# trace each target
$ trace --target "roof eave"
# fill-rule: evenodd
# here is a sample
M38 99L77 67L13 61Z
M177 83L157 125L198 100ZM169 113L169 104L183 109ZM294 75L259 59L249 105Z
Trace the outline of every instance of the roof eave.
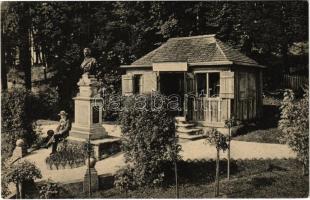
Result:
M248 66L256 67L265 69L266 68L268 67L262 65L249 63L239 62L233 62L235 65Z
M211 62L200 62L192 63L188 63L189 66L206 66L221 65L231 65L234 63L230 61L213 61Z
M148 67L152 67L152 65L121 65L120 68L141 68Z

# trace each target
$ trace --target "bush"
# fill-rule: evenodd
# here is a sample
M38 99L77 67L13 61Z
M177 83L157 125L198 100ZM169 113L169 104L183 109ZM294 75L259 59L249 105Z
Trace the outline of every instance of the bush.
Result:
M135 183L133 177L133 167L132 169L129 165L124 169L122 169L116 172L114 184L116 188L118 188L121 192L125 192L127 197L128 190L129 191L135 188Z
M286 143L291 147L293 151L297 152L298 159L303 163L304 174L308 168L309 164L309 91L306 87L305 93L302 99L296 100L293 91L289 90L285 92L283 101L281 107L281 118L279 122L279 128L282 132L280 139Z
M57 170L61 167L65 168L69 165L70 168L79 167L83 165L85 165L85 161L88 157L87 148L85 144L79 144L69 143L66 141L59 143L59 144L57 148L57 152L47 157L45 161L51 170L52 169L54 165Z
M36 139L36 136L33 130L32 121L41 118L56 118L58 111L57 105L58 103L58 96L56 90L52 89L48 89L44 91L37 94L32 93L22 88L15 88L11 91L3 91L2 94L2 103L1 101L2 113L1 121L2 135L1 140L3 145L1 149L5 159L6 158L9 157L14 149L16 140L20 138L24 138L26 140L26 144L30 146Z
M163 167L166 161L176 159L177 155L180 150L180 146L175 141L175 126L173 117L169 116L167 107L168 103L168 99L161 95L142 95L138 96L130 96L125 101L123 111L120 115L120 120L122 131L122 148L125 153L125 162L132 166L133 172L133 179L138 186L146 185L148 186L161 184L165 176Z
M8 182L18 183L20 182L29 181L33 180L37 178L42 178L41 171L32 163L27 160L23 160L25 161L18 162L12 165L11 166L7 174Z
M15 143L17 139L22 138L26 139L26 144L30 144L33 140L36 137L31 128L31 120L26 111L27 107L28 98L30 95L30 93L24 89L20 88L15 88L14 90L9 92L7 91L2 91L2 100L1 105L2 109L1 126L2 130L1 141L2 146L1 147L2 156L2 160L7 158L11 156L12 152L15 147Z
M30 183L34 183L33 180L38 178L42 178L42 175L40 170L32 163L26 160L25 160L12 164L14 165L11 165L7 172L5 180L9 183L11 182L15 183L17 192L16 194L17 198L24 198L24 186L29 186Z
M24 89L20 88L16 88L10 92L6 91L2 91L2 101L1 105L2 109L2 116L1 120L2 124L1 129L2 127L2 131L15 130L20 130L29 128L29 119L26 112L27 100L28 96L29 98L30 93Z
M59 198L60 189L61 189L57 183L48 182L39 187L40 188L39 195L40 193L40 198L43 199L50 199Z

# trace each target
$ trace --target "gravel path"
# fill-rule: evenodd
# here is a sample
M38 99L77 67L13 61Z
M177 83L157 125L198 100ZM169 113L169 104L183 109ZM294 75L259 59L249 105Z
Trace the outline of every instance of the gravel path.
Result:
M293 158L297 155L289 149L287 145L274 144L260 143L237 141L232 141L231 146L231 158L236 159L257 159L261 158L263 159L286 158ZM50 170L45 163L45 159L51 151L51 149L40 149L23 158L35 163L39 167L41 171L43 176L42 180L50 179L57 182L72 182L82 180L86 171L86 166L80 167L78 168L68 169ZM194 141L179 141L182 146L182 150L181 155L184 160L191 159L215 159L216 155L215 147L207 144L206 145L204 140L198 140ZM98 162L95 167L99 175L104 174L113 174L119 169L125 165L123 153L118 153L118 154ZM226 153L221 152L221 158L226 158Z
M279 144L261 143L252 142L236 141L233 140L231 143L231 158L234 159L260 159L260 158L264 159L287 158L295 158L296 154L286 145ZM205 140L201 139L202 140L190 141L181 141L183 151L181 153L183 160L192 159L211 159L209 158L216 159L216 151L215 147L205 143ZM220 158L226 158L228 153L221 151Z

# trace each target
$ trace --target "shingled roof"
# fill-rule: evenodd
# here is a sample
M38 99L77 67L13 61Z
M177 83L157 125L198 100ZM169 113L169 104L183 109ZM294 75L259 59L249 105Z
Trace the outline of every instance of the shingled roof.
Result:
M260 66L257 62L241 53L237 50L233 48L216 38L215 35L203 35L199 36L183 37L175 38L171 38L165 43L156 49L150 52L144 56L134 62L128 67L133 66L152 66L152 63L167 62L186 62L190 65L198 65L202 63L229 63L233 64L256 66Z

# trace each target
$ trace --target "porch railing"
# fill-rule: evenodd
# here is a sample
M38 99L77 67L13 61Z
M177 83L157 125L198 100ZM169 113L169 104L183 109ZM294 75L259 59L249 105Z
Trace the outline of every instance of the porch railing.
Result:
M197 97L195 98L188 98L186 104L187 102L187 116L190 120L197 121L203 121L210 124L215 123L224 123L226 119L230 118L229 117L231 108L230 107L230 99L212 98L201 97Z

